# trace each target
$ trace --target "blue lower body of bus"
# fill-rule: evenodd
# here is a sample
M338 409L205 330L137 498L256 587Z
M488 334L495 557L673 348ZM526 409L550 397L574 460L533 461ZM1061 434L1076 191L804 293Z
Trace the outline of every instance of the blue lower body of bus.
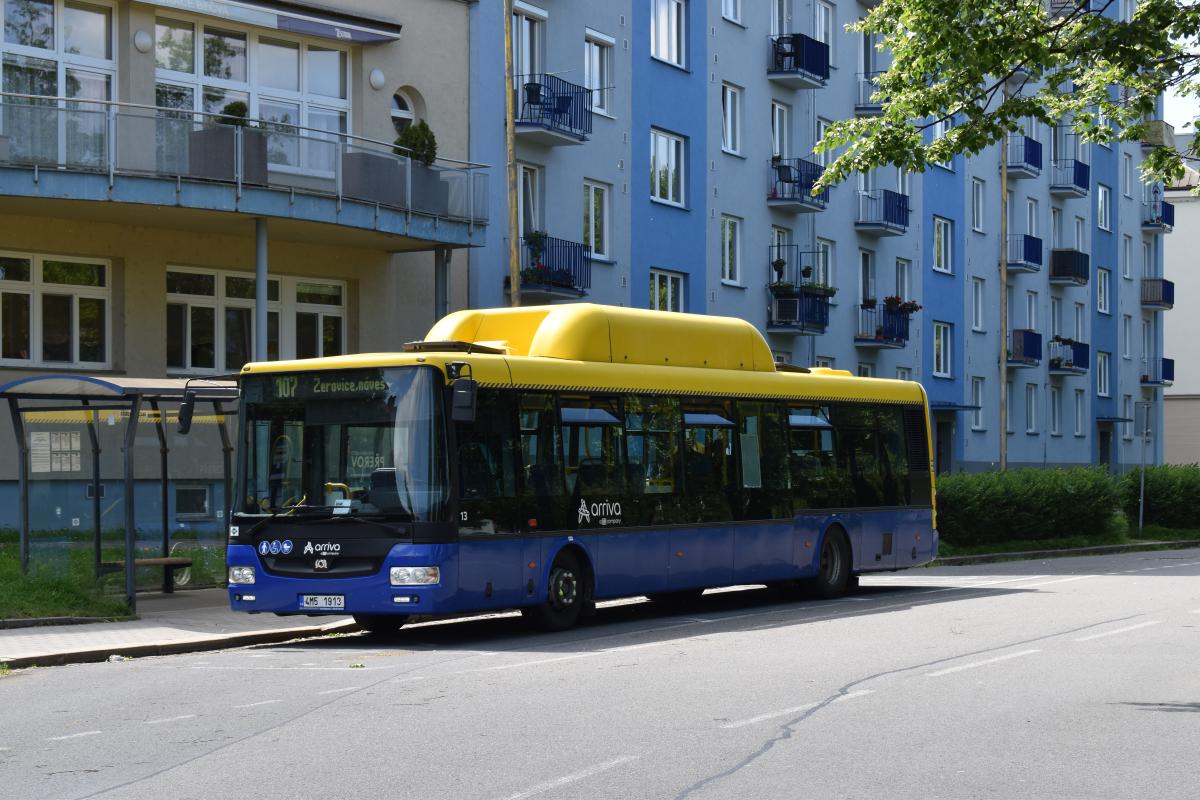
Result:
M303 614L382 614L437 615L496 610L544 603L550 567L562 548L577 548L592 579L595 600L710 587L767 583L807 578L818 574L822 538L834 527L841 527L849 542L854 573L889 571L925 564L936 558L939 540L928 509L891 509L795 518L791 521L764 521L661 529L591 530L529 536L464 536L457 542L445 544L395 544L377 574L354 577L285 576L267 573L253 545L231 544L227 550L228 566L255 566L255 583L229 585L230 606L234 611ZM441 576L437 585L391 586L390 567L437 566ZM315 598L342 598L338 607L313 606L330 601Z

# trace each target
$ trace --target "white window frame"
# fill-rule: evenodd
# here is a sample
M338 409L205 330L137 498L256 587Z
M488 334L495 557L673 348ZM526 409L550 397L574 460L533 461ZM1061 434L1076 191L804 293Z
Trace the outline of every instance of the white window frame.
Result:
M814 146L822 140L833 123L826 119L818 117L815 121L814 140ZM823 167L830 165L835 155L834 151L828 150L817 152L814 150L813 159Z
M814 367L821 368L831 369L835 368L835 360L833 357L825 356L816 356L814 359Z
M1086 429L1084 424L1086 419L1086 394L1084 389L1076 388L1074 391L1074 435L1077 437L1082 437L1086 435Z
M651 197L652 201L684 208L684 199L687 195L686 176L686 144L684 138L656 128L651 128ZM669 180L667 188L668 196L658 196L658 147L660 139L667 147L667 167L669 175L678 174L679 197L670 196L675 181Z
M1040 213L1039 210L1039 203L1037 199L1029 197L1026 203L1027 216L1026 221L1026 233L1031 236L1038 237Z
M1142 266L1141 277L1151 277L1153 273L1153 244L1149 241L1143 238L1142 245Z
M1124 197L1132 198L1133 174L1133 158L1132 154L1126 153L1123 154L1122 185L1122 191Z
M973 431L984 431L984 401L985 381L985 377L971 377L971 405L976 407L971 410L971 417L970 426Z
M1050 324L1052 336L1060 336L1062 333L1062 302L1060 297L1051 296L1050 301Z
M612 94L614 39L590 29L585 29L584 56L584 85L591 91L592 109L593 113L610 117L614 114L611 106Z
M1110 367L1111 359L1109 353L1102 351L1097 351L1097 395L1101 397L1110 397Z
M1077 341L1086 341L1084 333L1086 314L1086 307L1084 303L1080 302L1075 302L1073 307L1074 315L1074 333L1073 338Z
M723 19L739 24L741 24L741 0L722 0L722 15Z
M1126 394L1122 396L1122 417L1128 420L1133 420L1135 415L1132 395ZM1121 425L1122 438L1127 441L1133 440L1134 436L1133 428L1134 426L1134 421L1124 421Z
M835 63L834 49L838 30L836 22L836 5L826 0L817 0L814 4L814 39L826 44L829 49L830 64Z
M1075 242L1074 244L1076 251L1086 252L1085 241L1086 243L1086 224L1083 217L1075 216L1074 221Z
M721 215L720 223L721 282L726 284L741 285L740 261L742 229L742 219L729 215Z
M896 295L900 297L902 301L913 299L912 290L912 264L910 260L903 258L896 258L895 263L895 287Z
M1132 237L1128 235L1124 235L1122 239L1122 260L1121 271L1123 279L1132 280Z
M1110 303L1111 270L1104 268L1097 268L1097 309L1099 313L1106 314L1111 314Z
M985 279L981 277L972 277L972 331L981 332L985 331L984 318L985 296Z
M896 368L896 379L899 380L912 381L912 367L898 366Z
M680 68L686 68L687 12L685 0L651 0L650 31L651 57L664 63Z
M951 323L935 321L933 325L934 352L933 357L933 369L932 373L934 377L952 378L952 346L953 338L952 333L953 327Z
M673 271L653 268L649 270L650 288L649 309L656 310L679 312L684 311L686 307L684 274ZM660 307L658 303L658 288L666 287L667 302L666 307ZM672 307L673 288L678 301L677 307Z
M1053 436L1061 436L1062 404L1062 395L1061 388L1057 386L1049 386L1050 403L1050 428L1049 433Z
M790 158L791 148L791 128L790 124L791 112L791 107L774 99L771 103L771 121L772 155L784 159Z
M1025 430L1027 434L1037 434L1037 384L1031 383L1027 383L1025 393L1025 406L1026 426Z
M834 258L836 243L832 240L817 238L815 248L818 255L814 265L813 282L830 286L835 286L834 266L836 262Z
M857 377L865 377L869 378L874 377L874 365L867 362L859 362L857 366Z
M1097 183L1097 226L1102 230L1111 231L1111 189L1107 185Z
M1039 296L1037 291L1031 290L1027 290L1026 295L1026 315L1027 329L1032 330L1039 330L1038 321L1038 314Z
M721 92L722 127L722 152L740 156L741 148L741 113L743 90L739 87L730 83L722 83Z
M972 216L972 230L980 233L984 232L985 195L985 181L979 178L972 178L972 204L971 208Z
M610 260L610 198L612 189L610 185L596 181L584 179L584 212L585 218L584 243L591 247L593 259ZM599 237L594 230L589 230L586 226L590 225L596 216L595 211L598 207L601 221L601 231Z
M15 251L0 251L0 256L30 261L30 279L26 281L0 279L0 293L22 295L29 299L29 357L24 359L0 358L0 366L61 368L70 366L96 370L113 369L113 309L112 289L114 278L112 260L77 255L37 254ZM43 298L48 295L70 297L72 306L71 345L71 359L67 361L48 360L43 357L44 339ZM104 300L105 314L104 327L105 359L96 362L80 360L80 321L79 306L82 299ZM92 287L52 283L44 280L44 265L46 261L88 264L104 266L105 287Z
M934 215L933 220L933 231L932 270L951 275L953 272L953 259L952 255L953 239L953 225L952 220Z
M1052 249L1059 248L1063 240L1062 219L1062 214L1060 209L1056 208L1051 208L1051 245Z
M1131 360L1132 356L1132 316L1128 314L1122 316L1122 358L1126 360Z
M545 37L545 24L549 16L544 10L518 0L514 4L512 27L513 75L514 87L519 89L529 76L543 73L543 56Z
M174 518L179 521L198 520L213 519L212 506L212 496L211 487L206 484L184 483L176 483L174 489L173 508L175 509ZM204 495L204 512L178 512L180 490L185 491L202 491Z

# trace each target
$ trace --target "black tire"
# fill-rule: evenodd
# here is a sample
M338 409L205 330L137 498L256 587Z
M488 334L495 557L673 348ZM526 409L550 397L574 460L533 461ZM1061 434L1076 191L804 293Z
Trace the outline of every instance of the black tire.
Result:
M839 529L835 528L828 531L822 540L817 575L804 583L807 593L817 598L828 599L839 597L845 594L851 582L851 557L849 545L844 533Z
M673 611L679 611L689 609L695 606L704 592L702 589L692 589L653 593L646 595L648 599L657 606Z
M549 631L561 631L573 627L578 621L585 605L586 585L586 576L577 556L573 552L565 551L558 554L551 567L548 583L546 601L536 606L521 608L522 614L526 621L538 629Z
M368 614L354 614L353 618L358 626L369 633L383 635L396 634L408 620L408 615Z

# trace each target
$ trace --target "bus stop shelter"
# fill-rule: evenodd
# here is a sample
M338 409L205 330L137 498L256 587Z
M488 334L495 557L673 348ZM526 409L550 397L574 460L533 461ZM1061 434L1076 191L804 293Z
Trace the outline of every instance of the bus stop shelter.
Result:
M0 385L0 397L7 400L18 447L19 543L21 569L28 572L30 547L29 494L31 447L26 431L27 414L58 413L77 407L80 421L87 426L92 463L94 543L97 576L104 571L101 555L100 470L100 448L97 426L101 413L124 415L122 474L124 485L124 562L126 599L131 611L136 611L136 546L134 444L139 422L144 418L155 425L159 444L163 558L169 557L168 470L169 453L162 404L179 404L189 398L197 404L209 404L216 418L223 451L224 498L227 506L231 497L232 444L225 418L225 404L235 403L239 392L234 382L201 379L137 378L67 374L49 374L22 378ZM164 568L164 591L171 591L172 573Z

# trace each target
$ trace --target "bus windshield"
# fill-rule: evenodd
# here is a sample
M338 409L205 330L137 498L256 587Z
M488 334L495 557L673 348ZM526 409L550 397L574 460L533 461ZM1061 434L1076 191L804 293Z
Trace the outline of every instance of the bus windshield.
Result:
M433 367L404 367L396 368L246 376L242 382L244 430L240 476L243 514L262 515L296 507L320 509L326 513L382 515L405 521L441 521L444 516L448 487L441 400L442 375Z

